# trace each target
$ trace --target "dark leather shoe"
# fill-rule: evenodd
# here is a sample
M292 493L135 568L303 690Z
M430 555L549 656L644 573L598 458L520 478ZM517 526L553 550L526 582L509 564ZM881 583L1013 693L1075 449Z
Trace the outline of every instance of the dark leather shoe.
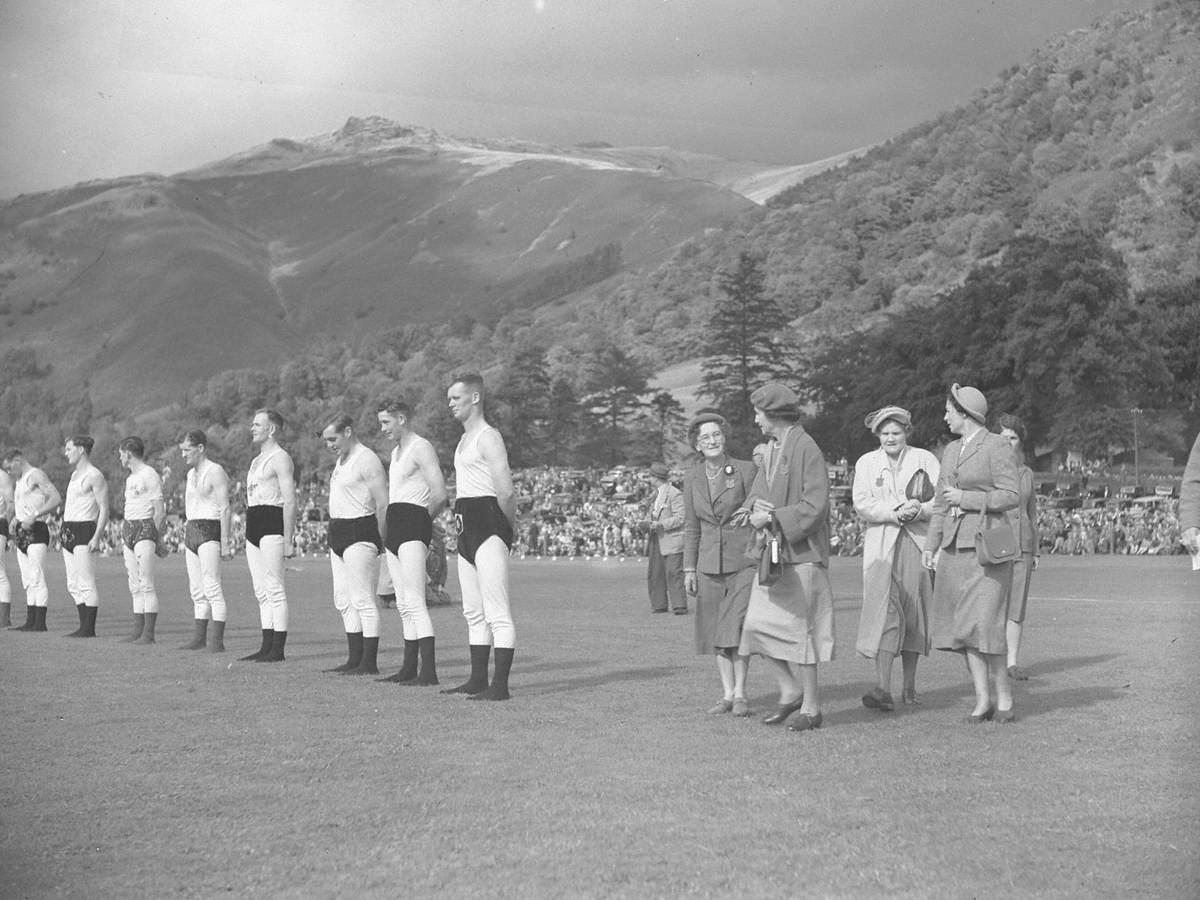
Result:
M865 707L882 711L889 712L894 710L894 700L891 694L877 687L862 696L862 703Z
M786 704L778 704L776 710L761 719L762 723L768 725L774 725L783 723L786 720L795 712L800 709L803 703L803 694L793 702Z
M997 709L994 716L995 722L1006 724L1011 724L1016 722L1015 709L1013 706L1006 710L1001 710Z
M673 610L673 614L678 616L687 615L689 611L685 608L677 608Z
M751 711L748 703L745 698L740 698L734 697L733 704L731 712L734 717L745 718L751 716Z
M980 724L992 720L996 713L995 707L990 706L981 714L970 714L967 718L968 724Z
M713 715L717 715L731 712L733 708L733 700L727 700L723 699L708 710L708 714Z
M1014 665L1007 668L1007 673L1010 680L1017 681L1025 681L1029 680L1029 676L1025 671Z
M788 725L788 731L799 732L818 729L822 726L823 718L820 711L814 715L799 713Z

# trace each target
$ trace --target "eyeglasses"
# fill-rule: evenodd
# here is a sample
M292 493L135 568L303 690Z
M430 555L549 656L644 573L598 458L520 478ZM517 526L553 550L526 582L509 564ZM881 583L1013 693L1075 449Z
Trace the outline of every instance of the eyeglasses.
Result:
M697 442L701 444L713 444L720 443L724 436L720 431L698 436Z

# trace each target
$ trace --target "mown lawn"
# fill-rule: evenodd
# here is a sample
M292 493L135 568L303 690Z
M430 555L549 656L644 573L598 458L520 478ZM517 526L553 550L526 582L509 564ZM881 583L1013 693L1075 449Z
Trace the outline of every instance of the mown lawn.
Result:
M119 561L101 560L100 639L67 640L77 618L65 595L61 560L51 560L51 634L0 633L0 748L4 793L0 821L1 897L805 897L1200 897L1200 717L1196 710L1200 583L1183 558L1049 558L1035 579L1024 661L1034 676L1017 692L1018 724L969 726L970 690L961 660L941 653L921 663L919 709L879 715L860 706L872 668L852 652L858 613L858 560L834 561L840 658L823 669L825 728L804 735L704 712L721 693L712 660L691 654L691 618L649 615L641 563L514 561L512 577L519 642L509 703L486 703L320 672L345 658L325 561L301 560L289 572L293 622L284 665L236 662L258 646L257 619L243 559L227 565L225 583L231 606L226 655L175 651L191 634L182 558L171 557L162 568L159 644L142 648L116 642L129 625L129 602ZM465 626L458 606L434 609L443 686L461 681L467 666ZM387 612L380 657L388 671L399 665L399 617ZM774 702L774 682L757 661L751 667L751 695L760 713Z

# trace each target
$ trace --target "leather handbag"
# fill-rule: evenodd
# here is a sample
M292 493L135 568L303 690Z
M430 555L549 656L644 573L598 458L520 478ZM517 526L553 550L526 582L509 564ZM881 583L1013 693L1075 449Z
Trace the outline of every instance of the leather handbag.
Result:
M783 568L780 537L777 531L773 518L772 523L762 547L758 568L758 581L760 585L769 586L777 582L783 574Z
M912 476L906 486L905 491L905 499L915 499L922 503L932 500L935 492L935 488L925 469L920 468Z
M1018 557L1019 551L1015 535L1007 519L1001 524L987 528L987 496L985 492L983 508L980 512L975 544L977 559L981 565L995 565L1012 562Z

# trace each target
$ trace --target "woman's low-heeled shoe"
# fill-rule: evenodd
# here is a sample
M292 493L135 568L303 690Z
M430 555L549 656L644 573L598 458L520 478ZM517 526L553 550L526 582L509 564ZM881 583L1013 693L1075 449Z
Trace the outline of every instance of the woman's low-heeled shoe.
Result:
M996 722L1006 724L1010 724L1016 722L1015 707L1011 707L1006 710L1001 710L997 709L994 717Z
M996 714L995 708L990 706L981 714L970 714L967 718L968 724L981 724L988 721L991 721Z
M822 713L819 712L814 715L801 713L792 720L787 726L789 731L798 732L819 729L823 721Z
M711 715L717 715L730 712L733 708L733 701L729 700L723 699L706 711Z
M803 695L791 703L778 705L775 711L765 716L761 720L763 724L770 725L780 724L786 720L795 712L800 709L803 703Z
M743 718L751 715L751 711L748 702L745 698L739 698L735 697L733 701L732 714L735 717Z
M862 703L865 707L882 711L889 712L894 710L894 700L891 694L882 690L881 688L877 687L862 696Z

